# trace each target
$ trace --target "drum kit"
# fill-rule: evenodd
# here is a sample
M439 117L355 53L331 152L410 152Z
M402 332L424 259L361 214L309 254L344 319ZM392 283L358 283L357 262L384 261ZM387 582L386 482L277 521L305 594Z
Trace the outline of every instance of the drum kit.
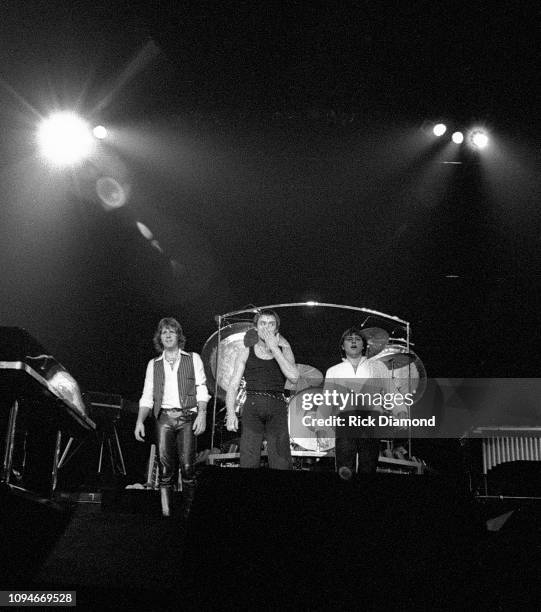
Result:
M381 327L370 327L360 329L367 342L366 356L380 365L385 379L387 391L413 394L415 403L420 400L426 388L427 376L423 363L411 348L409 337L409 323L393 317L365 309L329 304L316 304L320 306L337 307L371 313L405 324L407 331L406 338L391 338L389 333ZM213 426L216 422L216 400L225 401L226 392L232 378L236 356L240 348L253 344L254 325L251 320L246 320L246 314L252 316L258 309L250 309L246 311L238 311L229 315L244 314L245 320L231 322L227 314L216 318L219 324L218 330L209 337L202 350L201 355L204 363L210 390L214 389L214 407ZM289 397L288 404L290 437L292 449L321 452L323 453L333 449L335 445L334 434L332 427L315 430L304 425L302 417L306 414L306 402L315 395L322 392L324 376L320 370L309 364L297 363L301 375L295 384L286 381L285 388ZM236 410L241 414L246 392L243 380L236 396ZM314 305L310 303L266 306L260 309L277 308L283 306L297 306ZM324 405L317 408L317 417L326 417Z

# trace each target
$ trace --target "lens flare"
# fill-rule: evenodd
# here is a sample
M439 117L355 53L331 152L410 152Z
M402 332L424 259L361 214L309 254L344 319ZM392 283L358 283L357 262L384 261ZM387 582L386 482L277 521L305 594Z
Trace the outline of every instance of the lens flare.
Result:
M153 234L151 231L146 225L141 222L137 221L136 224L138 229L145 239L149 240L153 240L154 238Z
M96 182L96 192L100 199L107 208L112 209L120 208L126 203L127 197L126 191L118 181L111 177L100 177Z

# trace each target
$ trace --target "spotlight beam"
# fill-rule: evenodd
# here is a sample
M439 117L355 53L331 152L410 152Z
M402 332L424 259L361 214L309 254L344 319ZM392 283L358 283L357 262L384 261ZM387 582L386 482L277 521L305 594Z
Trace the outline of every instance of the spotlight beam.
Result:
M8 82L1 78L0 79L0 84L19 102L25 107L35 116L41 120L43 119L39 112L12 87Z
M153 40L150 40L142 47L123 70L117 78L115 83L111 86L110 91L106 93L102 99L98 102L91 115L99 113L110 104L115 94L140 72L162 52Z

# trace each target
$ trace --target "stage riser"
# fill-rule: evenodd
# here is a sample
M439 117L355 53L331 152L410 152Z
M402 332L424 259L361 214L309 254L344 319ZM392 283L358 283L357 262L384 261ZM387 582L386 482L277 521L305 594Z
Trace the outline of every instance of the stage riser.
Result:
M340 601L346 591L357 598L371 595L384 596L387 591L406 596L419 588L430 598L433 594L433 584L427 583L426 576L437 576L440 588L461 576L473 534L480 530L469 500L462 498L450 483L421 476L377 475L346 484L332 474L210 468L202 476L188 522L184 563L191 571L192 587L216 593L227 599L248 586L258 603L288 594L292 597L302 597L305 604L316 605L325 596L334 596Z

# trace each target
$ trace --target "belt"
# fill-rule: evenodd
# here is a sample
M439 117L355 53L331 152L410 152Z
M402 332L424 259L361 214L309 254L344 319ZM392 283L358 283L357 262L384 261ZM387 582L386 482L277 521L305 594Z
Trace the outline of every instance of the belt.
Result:
M247 391L247 395L261 396L265 396L277 399L286 400L286 396L285 396L284 392L274 391Z
M182 412L186 413L188 412L192 412L193 408L195 408L196 407L192 407L190 408L161 408L160 410L163 412Z

